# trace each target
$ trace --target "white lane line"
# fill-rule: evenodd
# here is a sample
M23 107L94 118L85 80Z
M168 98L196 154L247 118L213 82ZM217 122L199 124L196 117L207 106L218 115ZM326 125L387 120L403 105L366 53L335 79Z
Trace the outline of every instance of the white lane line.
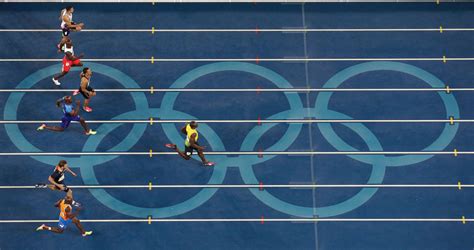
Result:
M278 119L273 119L259 120L255 119L241 120L201 120L194 120L201 123L301 123L305 124L318 123L452 123L450 124L459 123L474 123L474 119L406 119L402 120L390 119L380 119L376 120L360 119ZM116 123L148 123L153 124L182 123L189 122L189 120L182 119L172 120L161 120L158 118L153 117L153 120L149 119L133 120L87 120L87 123L95 124ZM62 122L59 120L0 120L0 124L27 124L58 123Z
M256 222L260 223L267 222L460 222L462 223L474 221L474 219L466 218L461 218L194 218L160 219L151 218L149 219L81 219L81 223L139 223L160 222L164 223L177 222L179 223L184 222ZM46 219L42 220L0 220L0 224L25 223L54 223L59 220L52 220Z
M337 62L378 61L438 61L442 62L451 61L474 61L474 58L470 57L459 58L437 57L432 57L430 58L257 58L185 58L114 58L108 58L80 59L84 62L148 62L152 63L157 62L259 62L257 61L264 62ZM63 59L40 58L36 59L14 58L1 58L0 62L59 62Z
M200 88L192 89L170 88L163 89L147 88L120 88L116 89L95 89L96 92L425 92L433 92L462 91L474 91L474 88L398 88L328 88L280 88L282 89L272 88L263 89L255 88L228 88L216 89ZM71 92L78 89L0 89L0 92Z
M260 32L281 32L285 33L292 32L364 32L440 32L441 30L444 32L455 31L459 32L466 31L474 31L474 28L439 28L441 27L433 28L319 28L321 29L315 28L279 28L275 29L267 28L229 29L168 29L152 28L154 27L147 29L84 29L80 32L146 32L153 33L190 32L253 32L251 33ZM0 29L0 32L61 32L61 29Z
M455 150L453 151L241 151L229 152L217 151L205 152L206 155L256 155L260 156L267 155L451 155L455 156L462 155L473 155L474 151L459 151ZM176 155L176 152L140 152L135 152L1 152L0 156L83 156L106 155L133 155L137 156L164 155Z
M464 188L474 188L474 184L461 184L456 184L208 184L164 185L74 185L68 186L69 188L80 189L148 189L152 188L161 189L184 189L207 188L284 188L299 188L303 189L312 188L457 188L455 189ZM36 186L0 186L0 189L36 189Z

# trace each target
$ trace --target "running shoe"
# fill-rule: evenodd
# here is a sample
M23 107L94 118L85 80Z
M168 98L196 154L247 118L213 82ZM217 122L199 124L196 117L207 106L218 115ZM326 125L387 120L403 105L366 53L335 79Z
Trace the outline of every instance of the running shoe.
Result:
M74 96L78 95L79 94L79 90L74 90L72 94Z
M45 126L46 128L46 124L43 124L37 128L37 131L41 131L44 130Z
M92 109L89 107L85 107L84 105L83 110L90 113L91 111L92 113Z
M98 132L91 129L90 128L88 132L86 132L86 135L94 135Z
M93 231L87 231L81 235L84 237L92 235Z
M206 166L210 167L215 165L215 163L213 162L209 162L209 161L202 164L205 166Z
M53 83L58 86L62 85L61 84L59 81L53 78L52 79Z
M37 228L36 227L36 231L40 231L45 229L46 226L47 225L43 224Z
M47 188L47 185L42 183L39 183L35 185L35 188Z
M178 147L174 144L168 143L170 144L165 144L165 147L172 149L176 149Z

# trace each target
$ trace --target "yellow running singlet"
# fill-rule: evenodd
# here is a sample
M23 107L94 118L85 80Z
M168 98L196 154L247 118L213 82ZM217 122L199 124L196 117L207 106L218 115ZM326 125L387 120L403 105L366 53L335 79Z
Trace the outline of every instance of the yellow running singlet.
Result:
M187 123L186 128L186 132L187 136L185 142L185 146L189 147L190 145L190 139L192 134L196 134L195 138L195 142L197 143L198 137L198 131L196 129L192 129L189 123L188 125Z

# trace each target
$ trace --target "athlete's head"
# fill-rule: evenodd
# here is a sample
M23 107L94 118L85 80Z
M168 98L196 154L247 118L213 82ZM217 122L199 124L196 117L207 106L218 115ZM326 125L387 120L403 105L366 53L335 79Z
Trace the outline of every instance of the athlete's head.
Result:
M71 196L67 195L64 200L65 200L65 203L68 204L72 204L73 198Z
M64 98L64 102L67 104L71 104L72 102L72 97L70 96L65 96Z
M73 13L74 12L74 8L72 6L68 6L65 8L68 13Z
M58 164L59 167L63 168L67 166L67 161L65 160L60 160L60 162Z
M64 40L64 42L69 48L72 44L72 40L68 37L67 36L63 38Z
M92 74L92 72L90 68L86 67L84 69L83 67L82 74L83 76L90 77Z
M191 121L190 124L190 126L192 129L196 129L198 127L198 123L195 121Z

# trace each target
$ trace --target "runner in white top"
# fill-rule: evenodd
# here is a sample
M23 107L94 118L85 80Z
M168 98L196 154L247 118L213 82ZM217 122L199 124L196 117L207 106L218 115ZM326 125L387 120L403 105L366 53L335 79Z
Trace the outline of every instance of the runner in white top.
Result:
M71 30L72 31L80 31L84 25L85 24L81 23L77 24L73 22L72 18L74 10L73 6L69 6L62 10L60 15L61 25L63 36L68 36Z
M59 20L61 20L62 38L59 44L57 44L58 53L62 52L61 44L65 43L65 37L67 37L71 31L80 31L84 25L85 24L81 23L77 24L73 22L72 18L74 10L73 6L69 6L62 10L60 15Z

